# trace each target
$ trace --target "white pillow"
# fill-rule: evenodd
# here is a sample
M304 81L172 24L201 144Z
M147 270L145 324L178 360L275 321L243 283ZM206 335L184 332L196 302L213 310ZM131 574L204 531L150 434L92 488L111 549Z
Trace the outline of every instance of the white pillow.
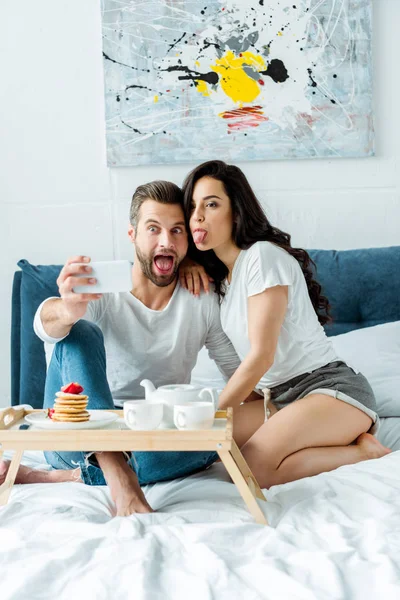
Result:
M339 357L355 369L360 371L368 380L376 397L378 414L382 417L400 417L400 321L394 322L356 330L330 338Z

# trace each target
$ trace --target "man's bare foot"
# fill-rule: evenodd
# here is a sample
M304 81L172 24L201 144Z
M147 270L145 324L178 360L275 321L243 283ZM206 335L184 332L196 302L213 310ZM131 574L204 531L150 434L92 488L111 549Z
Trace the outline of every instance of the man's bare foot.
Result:
M116 516L128 516L135 513L148 513L155 512L148 503L140 486L136 475L126 463L125 464L126 468L122 476L120 475L118 482L112 482L109 484L111 493L116 506Z
M117 488L110 486L113 499L116 506L116 516L128 516L135 513L150 513L155 512L148 503L144 495L142 490L137 481L136 475L131 471L133 477L128 479Z
M129 465L121 452L100 452L95 455L110 489L112 498L116 506L116 516L128 516L135 513L148 513L155 512L148 503L141 488L136 474Z
M368 433L363 433L356 439L356 444L359 448L364 456L363 460L373 459L382 457L392 452L390 449L384 446L372 435Z
M54 470L48 471L33 469L23 465L20 465L16 476L15 483L18 484L50 483L70 481L81 481L79 474L80 469L66 470ZM10 460L0 460L0 485L5 481L10 465Z

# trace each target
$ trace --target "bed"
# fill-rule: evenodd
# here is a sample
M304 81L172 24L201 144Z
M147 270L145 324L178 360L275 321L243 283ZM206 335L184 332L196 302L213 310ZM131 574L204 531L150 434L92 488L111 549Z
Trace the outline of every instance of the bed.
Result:
M370 380L378 400L380 423L377 439L394 450L390 455L263 491L269 501L263 505L270 527L256 525L221 465L183 479L147 486L144 490L156 513L115 519L108 489L73 483L15 485L9 503L0 509L0 596L2 600L57 598L118 599L209 599L213 598L306 600L371 599L399 600L400 588L400 247L343 251L310 251L318 267L318 277L333 305L334 325L327 329L340 356L362 370ZM13 404L28 402L38 406L44 378L44 348L35 349L29 321L42 297L54 293L56 266L37 267L23 260L14 280L12 330L12 364ZM192 375L193 381L222 387L219 373L203 351ZM48 468L41 453L26 453L23 463L37 468ZM30 376L31 396L26 382Z

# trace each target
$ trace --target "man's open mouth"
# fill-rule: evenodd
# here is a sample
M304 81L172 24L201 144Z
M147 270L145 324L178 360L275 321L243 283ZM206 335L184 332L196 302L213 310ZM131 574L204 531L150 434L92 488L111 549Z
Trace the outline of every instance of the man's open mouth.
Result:
M159 254L154 257L154 264L158 273L163 275L167 275L173 272L175 257L174 255L169 255Z

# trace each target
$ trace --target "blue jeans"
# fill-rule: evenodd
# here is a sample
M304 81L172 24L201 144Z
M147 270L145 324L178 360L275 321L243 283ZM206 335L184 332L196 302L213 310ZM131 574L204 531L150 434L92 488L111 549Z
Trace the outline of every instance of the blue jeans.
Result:
M84 393L89 396L88 409L115 409L106 374L106 356L102 332L95 324L82 320L73 326L69 335L55 346L46 378L44 408L53 407L56 392L60 390L61 386L73 381L78 382L84 387ZM216 452L179 452L143 451L132 453L129 462L130 467L135 471L141 485L183 477L206 468L219 458ZM73 469L80 466L82 481L89 485L106 485L105 478L94 456L89 452L44 452L47 462L57 469Z

